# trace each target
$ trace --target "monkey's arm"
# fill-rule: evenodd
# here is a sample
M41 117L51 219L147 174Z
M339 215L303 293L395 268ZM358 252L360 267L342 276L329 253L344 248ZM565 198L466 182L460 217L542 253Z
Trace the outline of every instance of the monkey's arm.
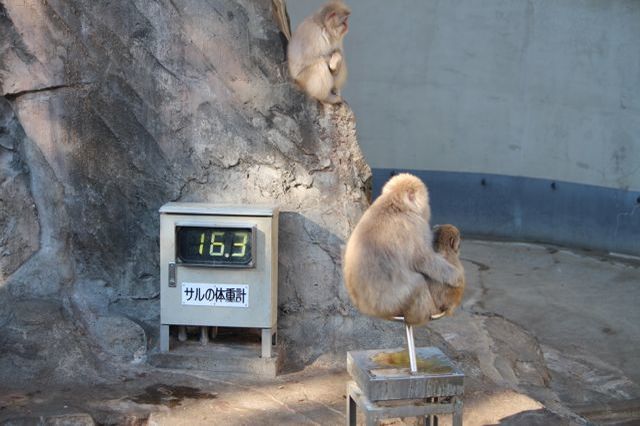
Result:
M311 70L315 69L321 64L326 64L327 62L326 58L320 57L311 62L310 62L305 66L301 68L297 75L293 76L293 77L297 79L298 78ZM329 71L331 71L330 68Z
M330 56L328 62L329 69L333 72L337 72L336 71L340 66L342 62L343 56L342 58L342 54L339 50L335 50Z
M453 287L458 287L462 285L462 271L447 261L443 256L438 253L432 252L428 252L423 254L416 264L416 270L430 279L436 281L446 284Z

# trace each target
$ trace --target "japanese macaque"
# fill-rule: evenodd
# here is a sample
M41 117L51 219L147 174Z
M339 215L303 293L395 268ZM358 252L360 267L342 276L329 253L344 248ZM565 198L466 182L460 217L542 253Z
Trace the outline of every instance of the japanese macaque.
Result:
M429 291L429 282L434 281L450 286L461 285L462 271L432 249L433 237L429 223L431 214L427 186L418 178L409 174L399 174L390 179L383 187L382 193L366 211L356 226L346 246L343 264L345 285L353 303L363 314L388 319L397 316L404 316L407 324L418 325L427 322L432 316L440 313Z
M341 103L340 89L346 84L347 70L343 50L343 39L348 30L348 20L351 10L341 1L331 1L323 6L319 11L303 20L294 32L288 46L288 64L291 77L308 95L324 103L332 104Z
M446 260L457 268L462 273L459 281L452 286L437 282L429 281L429 289L434 303L436 307L441 313L432 315L432 320L445 315L452 315L453 311L460 305L466 284L464 274L464 269L459 257L461 237L458 228L449 224L436 226L433 230L434 236L433 246L436 251L444 256Z

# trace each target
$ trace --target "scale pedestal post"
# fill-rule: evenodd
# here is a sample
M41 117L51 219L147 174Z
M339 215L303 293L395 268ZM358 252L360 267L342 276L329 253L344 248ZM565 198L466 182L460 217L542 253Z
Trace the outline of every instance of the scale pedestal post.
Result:
M356 426L356 411L358 407L363 411L367 425L373 425L384 418L401 417L421 417L421 424L437 426L439 414L451 414L453 418L453 426L462 426L464 375L446 355L436 347L415 347L413 332L413 327L405 322L408 358L408 363L404 348L353 351L347 353L347 369L353 380L347 384L347 424ZM404 318L396 316L395 320L404 322Z

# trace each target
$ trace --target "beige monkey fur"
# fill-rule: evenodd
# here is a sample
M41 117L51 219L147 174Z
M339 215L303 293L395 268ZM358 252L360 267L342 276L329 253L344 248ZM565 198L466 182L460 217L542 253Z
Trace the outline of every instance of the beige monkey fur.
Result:
M351 10L341 1L331 1L323 6L319 11L303 20L294 32L289 43L287 52L289 71L292 78L306 93L324 103L333 104L341 102L340 90L346 82L347 76L347 70L343 50L343 38L348 30L348 18Z
M429 223L431 215L427 188L419 178L409 174L399 174L390 179L384 186L381 194L362 216L349 239L344 254L343 268L345 285L353 303L363 314L388 319L395 316L404 316L407 323L415 325L422 324L440 312L430 294L428 283L431 279L453 287L460 284L463 271L450 263L440 254L436 253L432 247L433 237Z
M464 273L464 268L459 258L461 237L458 228L450 224L435 226L433 246L436 251L444 256L446 260L462 272L459 281L452 286L437 282L429 281L429 289L436 308L443 313L447 315L452 315L453 311L460 305L466 285Z

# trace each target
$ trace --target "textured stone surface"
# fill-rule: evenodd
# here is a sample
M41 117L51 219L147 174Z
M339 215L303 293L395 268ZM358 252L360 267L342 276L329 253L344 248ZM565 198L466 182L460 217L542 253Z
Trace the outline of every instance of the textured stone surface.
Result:
M39 248L39 225L35 204L29 190L29 179L28 170L20 152L22 139L24 135L9 104L4 98L0 98L0 283L11 274Z
M366 206L370 173L356 141L354 116L347 106L326 109L309 100L289 84L285 70L284 2L255 0L228 1L126 0L99 3L91 0L18 1L0 0L0 240L0 325L0 339L8 343L1 348L0 364L9 367L0 374L33 377L51 370L70 378L84 373L98 380L101 374L92 364L140 359L146 348L140 345L141 336L148 335L150 347L155 347L159 307L158 208L168 200L243 203L275 202L281 206L280 273L281 334L292 365L303 365L325 352L340 354L356 329L342 326L351 312L342 287L340 261L341 245ZM41 325L58 330L59 334L40 331L26 319L16 303L43 304L57 313ZM74 355L62 350L50 358L36 355L59 344L79 349ZM77 365L77 374L62 367L73 360ZM324 336L319 340L308 329Z

